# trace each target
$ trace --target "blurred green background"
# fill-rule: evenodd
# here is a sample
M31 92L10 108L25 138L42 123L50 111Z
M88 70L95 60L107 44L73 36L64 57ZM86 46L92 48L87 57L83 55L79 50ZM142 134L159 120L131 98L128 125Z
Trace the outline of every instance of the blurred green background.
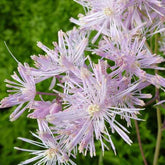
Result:
M69 22L69 17L77 17L77 13L83 12L83 8L71 0L0 0L0 100L7 95L4 79L10 79L10 76L17 67L17 64L11 56L4 45L5 40L9 48L16 58L21 62L27 62L33 64L29 55L38 54L42 52L36 45L37 41L40 41L49 47L52 47L52 42L57 40L57 32L61 29L65 31L71 30L75 24ZM9 122L9 116L14 108L6 109L0 110L0 165L15 165L24 160L31 157L27 153L14 150L13 147L16 146L32 149L33 147L16 139L18 137L32 138L29 131L35 131L37 122L26 118L26 113L20 117L16 122ZM129 128L131 138L133 142L132 146L127 145L117 134L113 134L112 137L118 153L116 157L112 150L105 152L103 157L99 144L96 144L97 148L97 155L95 158L85 157L78 155L75 161L79 165L85 164L86 165L142 165L143 163L137 140L135 128L133 120L132 124L132 128ZM139 122L142 143L145 155L149 165L152 164L153 157L156 140L157 129L156 112L154 108L149 107L143 112L141 117L146 120L143 122ZM159 162L160 165L165 165L165 133L163 132Z

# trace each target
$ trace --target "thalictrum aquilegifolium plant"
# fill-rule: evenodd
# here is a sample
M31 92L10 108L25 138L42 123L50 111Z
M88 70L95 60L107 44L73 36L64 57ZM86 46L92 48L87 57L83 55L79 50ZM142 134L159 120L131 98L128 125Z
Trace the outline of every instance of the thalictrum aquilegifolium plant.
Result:
M3 108L17 106L10 116L10 121L15 121L21 116L24 111L28 111L27 117L37 121L38 128L36 132L31 134L39 141L18 137L24 142L37 146L36 150L19 147L15 147L15 149L28 152L33 156L19 164L26 164L33 163L37 165L43 164L50 165L58 164L75 165L74 160L79 152L85 156L89 153L90 157L96 156L96 151L95 142L100 141L100 149L103 153L111 148L116 156L116 148L111 137L116 133L129 145L133 144L127 127L130 127L133 119L138 133L138 120L142 121L144 116L140 116L141 111L145 111L145 107L155 102L157 114L158 126L158 134L153 164L156 165L159 157L160 146L162 130L161 126L162 124L159 106L165 107L163 104L165 101L160 99L160 93L165 91L165 78L158 73L165 70L161 65L165 60L158 52L164 53L165 47L164 41L165 35L164 28L165 14L165 1L151 0L74 0L78 3L83 6L85 13L78 15L78 19L72 18L69 20L78 26L64 33L61 29L58 33L58 41L53 43L53 49L49 48L39 41L36 45L46 53L31 56L35 66L32 66L26 63L23 64L16 60L18 65L18 71L11 76L13 80L6 80L9 96L1 100L0 107ZM47 83L47 88L49 92L42 91L38 91L37 85L50 79L52 83ZM155 95L150 94L143 91L150 85L155 86ZM139 139L139 144L145 165L147 164L140 141ZM44 100L44 95L50 96L50 100ZM98 61L91 60L97 55ZM163 40L158 43L158 36ZM151 45L151 40L156 42ZM127 125L122 125L124 120ZM153 70L152 74L147 70ZM148 103L145 99L149 99Z

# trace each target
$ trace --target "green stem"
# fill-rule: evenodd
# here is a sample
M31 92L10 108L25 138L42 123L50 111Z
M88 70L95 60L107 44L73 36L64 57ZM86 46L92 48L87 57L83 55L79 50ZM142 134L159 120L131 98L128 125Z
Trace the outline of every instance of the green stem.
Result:
M161 125L162 127L161 118L161 113L159 108L157 106L156 110L157 108L157 122L158 126L157 139L155 152L154 157L153 165L157 165L159 155L160 149L161 140L162 134Z
M147 42L146 40L145 45L148 49L150 52L151 53L152 53L152 49L151 48Z
M99 162L98 163L99 165L103 165L103 153L101 151L99 158Z
M152 38L151 36L150 41L150 48L152 48L153 47Z
M155 50L154 51L156 55L158 52L158 34L156 34L155 37Z
M157 123L158 127L157 136L156 146L154 156L153 165L157 165L160 151L160 147L162 134L162 125L161 116L161 112L158 106L156 107L157 115ZM154 50L157 55L158 49L158 34L156 34L155 37L155 50ZM159 90L157 87L156 89L157 103L159 100ZM158 70L157 71L156 69L155 74L158 74Z

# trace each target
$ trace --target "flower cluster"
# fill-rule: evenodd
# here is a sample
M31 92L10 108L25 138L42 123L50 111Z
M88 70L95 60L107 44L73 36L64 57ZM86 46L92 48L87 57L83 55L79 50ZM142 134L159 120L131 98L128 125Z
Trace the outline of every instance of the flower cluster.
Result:
M71 164L75 164L69 157L75 158L78 152L85 155L89 152L91 157L96 155L95 141L100 141L102 151L111 148L116 154L116 149L111 137L114 132L118 133L124 141L130 145L132 142L128 135L129 130L121 124L125 121L128 127L131 126L131 119L137 120L141 120L138 115L145 105L144 99L149 99L153 95L141 91L148 86L153 85L164 90L165 84L165 78L157 74L154 75L147 72L149 69L156 70L165 70L157 65L164 62L164 58L152 52L148 45L147 36L151 37L164 30L163 24L165 11L165 6L164 1L152 0L74 0L85 8L85 15L79 13L79 20L71 18L71 21L80 26L68 32L58 31L58 42L53 42L54 48L50 49L39 41L36 45L46 53L43 55L33 55L31 57L34 62L34 67L31 67L27 64L18 63L18 69L19 75L15 73L12 77L15 81L6 80L8 88L12 88L8 92L12 93L0 102L2 108L18 105L10 117L11 122L17 119L27 109L29 113L27 117L37 120L38 126L37 133L32 133L34 137L40 140L40 142L24 138L18 139L43 148L40 150L32 150L15 147L16 149L30 152L34 157L23 162L20 164L27 164L33 162L37 165L44 164L63 164L67 165ZM48 85L49 92L37 91L37 85L50 78L52 83ZM43 95L49 95L50 101L45 101ZM91 34L93 30L97 32L92 38ZM160 42L162 51L164 45Z

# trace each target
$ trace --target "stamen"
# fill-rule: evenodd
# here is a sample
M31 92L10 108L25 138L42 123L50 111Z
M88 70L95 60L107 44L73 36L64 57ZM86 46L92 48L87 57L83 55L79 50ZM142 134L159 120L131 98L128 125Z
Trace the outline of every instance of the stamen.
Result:
M100 111L100 109L98 105L94 104L93 104L89 106L87 110L87 111L91 117L92 116L95 114L95 113Z
M49 149L45 151L45 156L48 157L46 158L50 160L55 158L56 155L58 150L53 148L49 148Z
M105 15L108 16L112 15L113 13L112 9L108 8L106 8L103 10Z
M86 79L90 76L90 72L85 68L82 68L81 71L81 75L82 79Z

